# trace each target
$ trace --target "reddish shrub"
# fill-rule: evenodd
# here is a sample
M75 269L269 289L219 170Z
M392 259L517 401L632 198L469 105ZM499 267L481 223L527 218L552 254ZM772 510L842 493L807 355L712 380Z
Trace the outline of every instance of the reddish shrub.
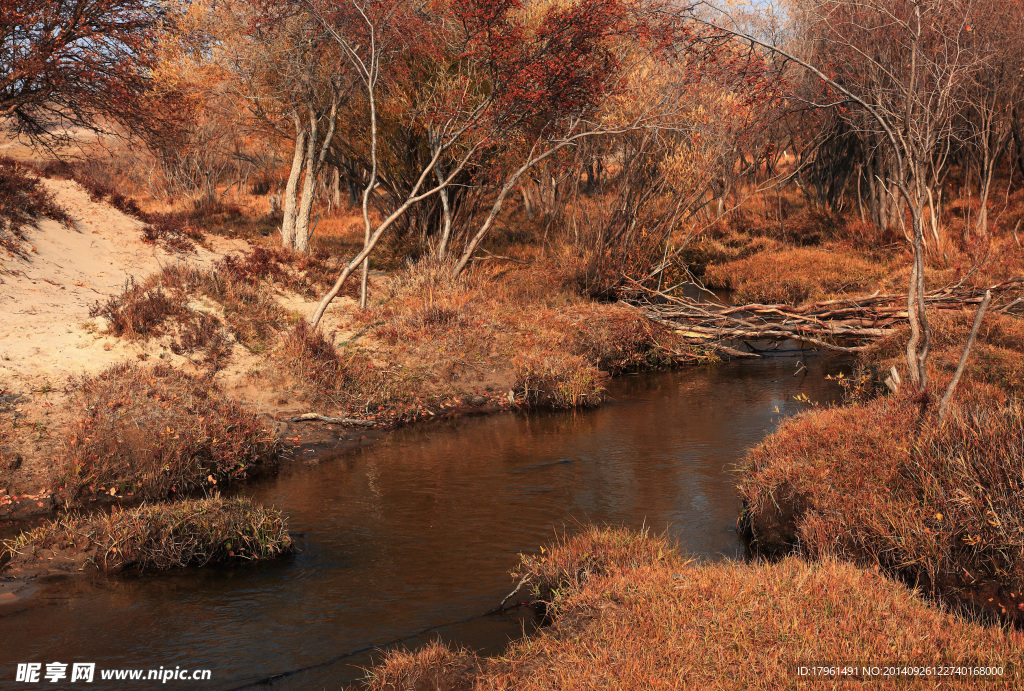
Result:
M58 485L64 485L70 501L93 492L129 493L148 498L162 498L208 491L249 477L276 466L279 444L255 413L223 394L211 377L195 377L162 365L151 369L125 363L80 381L79 395L83 413L65 439L66 452L58 473Z

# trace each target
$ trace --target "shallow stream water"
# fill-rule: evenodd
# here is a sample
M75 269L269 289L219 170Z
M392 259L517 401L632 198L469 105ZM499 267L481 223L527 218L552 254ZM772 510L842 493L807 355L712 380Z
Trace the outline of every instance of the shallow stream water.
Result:
M0 688L31 688L14 682L16 662L96 662L99 668L211 669L211 682L170 682L161 688L211 688L338 689L362 676L382 645L418 646L435 636L493 654L534 626L529 612L483 617L514 586L509 576L518 556L587 521L667 531L688 551L710 560L743 555L734 527L740 506L732 470L747 449L761 440L782 418L809 407L799 396L825 404L839 397L838 387L824 377L843 368L842 362L813 356L777 358L613 380L610 403L593 411L479 417L400 430L368 449L334 455L300 449L297 459L277 479L247 488L245 492L284 511L298 540L299 553L283 562L250 568L219 568L140 577L85 577L43 585L34 598L0 611ZM110 688L159 688L160 683L108 682ZM106 688L99 680L82 688Z

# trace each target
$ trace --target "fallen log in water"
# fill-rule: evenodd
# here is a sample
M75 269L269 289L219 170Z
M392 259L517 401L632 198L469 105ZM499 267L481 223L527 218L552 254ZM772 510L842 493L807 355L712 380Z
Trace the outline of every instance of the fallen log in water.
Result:
M749 341L779 342L790 340L837 352L858 352L874 341L886 336L908 323L907 294L875 294L861 297L818 302L798 307L782 304L729 305L670 295L642 287L641 297L633 299L629 304L643 310L648 318L675 330L689 343L705 345L732 357L752 355L734 347L738 341L754 351ZM1024 311L1024 297L1012 293L1024 291L1024 276L985 288L974 288L954 285L926 294L925 301L928 307L937 310L961 310L981 303L987 290L1000 299L1002 312Z

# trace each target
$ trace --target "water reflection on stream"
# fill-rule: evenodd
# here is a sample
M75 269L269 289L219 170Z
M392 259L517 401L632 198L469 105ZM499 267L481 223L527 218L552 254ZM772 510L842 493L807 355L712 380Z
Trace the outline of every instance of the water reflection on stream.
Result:
M800 393L822 403L838 397L837 387L823 378L842 367L837 360L807 358L807 370L796 376L798 358L782 358L616 380L611 386L615 402L597 410L579 413L492 416L403 430L367 450L291 467L276 480L247 490L254 496L285 511L302 551L283 563L258 567L185 572L141 578L92 578L44 586L34 600L0 612L0 688L13 683L15 662L97 662L100 667L212 668L213 681L188 687L231 689L289 671L267 689L336 689L359 677L372 658L368 653L340 656L437 627L436 631L404 641L414 647L435 635L494 653L526 626L526 614L479 618L511 589L509 573L521 551L533 551L564 527L571 531L583 520L671 531L687 550L711 559L742 554L733 529L739 505L730 468L782 418L808 406L793 399ZM131 688L157 688L136 681Z

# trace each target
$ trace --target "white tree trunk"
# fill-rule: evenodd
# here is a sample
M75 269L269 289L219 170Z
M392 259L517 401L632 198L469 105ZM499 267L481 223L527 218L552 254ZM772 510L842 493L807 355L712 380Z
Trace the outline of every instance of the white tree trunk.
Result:
M296 138L292 166L285 190L283 202L283 219L281 228L282 246L287 249L295 248L296 222L298 211L298 202L297 193L299 180L305 163L306 131L299 120L297 115L295 115Z
M305 175L302 192L295 223L294 242L294 249L301 253L308 253L309 248L310 226L310 221L313 202L316 194L316 180L319 166L317 164L317 151L318 125L316 115L311 112L309 127L309 139L306 151L304 167Z

